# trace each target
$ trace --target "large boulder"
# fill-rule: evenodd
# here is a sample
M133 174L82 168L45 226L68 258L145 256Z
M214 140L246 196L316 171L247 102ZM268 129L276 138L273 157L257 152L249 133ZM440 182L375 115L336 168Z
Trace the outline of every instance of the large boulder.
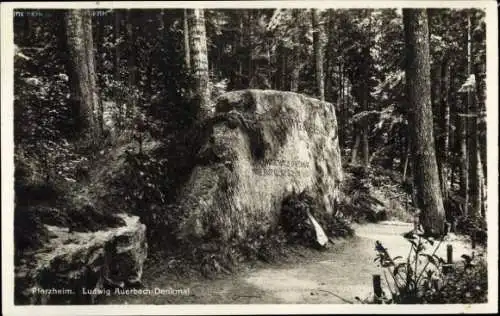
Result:
M69 232L68 229L55 226L47 226L51 238L50 242L20 261L15 268L15 304L84 304L93 303L96 298L112 288L118 288L138 285L141 279L143 267L147 254L147 246L145 233L146 227L140 223L137 216L120 215L125 222L124 226L93 232Z
M196 156L196 164L189 179L180 192L178 204L182 213L179 235L182 240L218 240L222 242L241 240L254 230L266 229L278 223L282 201L288 194L305 190L314 194L324 212L333 213L342 174L335 110L332 104L295 93L269 90L243 90L224 94L218 100L214 117L207 121L203 133L205 137Z

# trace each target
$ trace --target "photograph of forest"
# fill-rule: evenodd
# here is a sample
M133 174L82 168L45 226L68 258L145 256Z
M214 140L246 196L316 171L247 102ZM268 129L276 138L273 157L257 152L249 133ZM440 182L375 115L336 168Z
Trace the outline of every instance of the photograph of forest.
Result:
M14 9L13 14L14 76L14 305L179 304L488 304L488 239L492 226L487 224L488 204L486 73L486 12L481 9L423 8L235 8L185 8Z

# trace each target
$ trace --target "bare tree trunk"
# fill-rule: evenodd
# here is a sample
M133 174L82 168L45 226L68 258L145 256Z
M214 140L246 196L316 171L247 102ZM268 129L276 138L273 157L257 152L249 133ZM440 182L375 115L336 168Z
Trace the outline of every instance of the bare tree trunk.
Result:
M437 160L440 162L440 170L442 190L444 199L447 199L448 195L448 184L449 170L448 166L449 162L449 153L450 145L449 147L450 129L450 106L449 102L450 86L450 65L447 57L446 56L442 63L441 72L441 99L440 97L441 118L440 122L442 135L439 142L440 146L440 159Z
M324 82L323 61L323 57L321 41L321 34L322 34L319 20L320 20L319 14L317 9L312 9L312 16L313 38L313 44L315 65L316 83L316 87L317 89L316 94L319 99L323 101L325 100L324 91Z
M286 90L287 74L287 66L288 68L287 61L287 57L285 54L285 50L282 46L282 68L280 86L280 90Z
M367 44L363 49L363 56L365 56L365 60L363 63L364 80L366 85L363 91L363 99L362 101L363 111L368 111L369 107L370 87L368 83L370 78L369 69L369 59L371 52L371 42L372 22L371 15L369 11L367 11L369 21L367 35L368 33ZM363 165L366 169L368 167L370 162L369 145L369 137L368 139L369 126L362 126L363 142Z
M128 9L127 18L127 25L126 23L128 46L128 56L127 60L128 68L128 87L130 95L130 103L127 107L127 111L129 116L134 111L136 103L135 89L136 83L136 75L137 71L136 58L135 37L134 26L134 15L132 11Z
M479 216L481 209L481 198L479 172L482 167L478 158L479 151L478 150L477 118L478 117L472 117L470 121L470 133L469 160L470 164L469 169L469 176L470 204L470 216ZM474 115L478 112L473 99L471 106L470 112Z
M276 90L286 90L287 75L286 64L286 59L287 55L285 46L279 45L277 51L276 61L278 69L276 72L275 80L276 82Z
M438 111L440 106L441 90L440 92L441 84L441 65L439 60L434 60L434 64L431 68L431 95L432 109L434 113L439 113ZM437 121L437 117L435 117L435 122ZM435 139L439 138L437 134Z
M344 101L345 93L344 94L345 87L345 83L344 68L342 63L339 63L339 87L340 91L339 110L339 142L342 148L345 148L346 141L345 120L345 109L346 109Z
M334 72L335 64L333 56L333 42L332 38L333 34L333 22L331 16L332 15L331 10L328 10L328 23L325 32L327 40L327 44L326 45L327 49L324 56L325 62L324 77L324 81L325 99L330 102L334 102L334 92L333 94L335 83L335 74Z
M197 117L199 119L207 118L211 112L209 79L207 43L205 21L204 13L203 9L189 9L188 12L189 35L191 58L191 65L195 83L194 90L199 109Z
M191 69L190 45L189 33L188 18L188 14L187 9L184 9L183 18L183 23L184 43L184 56L186 69Z
M439 115L433 115L433 126L441 127L439 119L441 116L441 111L440 107L441 103L441 64L439 60L434 60L433 64L431 67L431 96L432 112ZM436 146L435 150L436 154L439 176L440 180L441 190L443 190L442 167L442 155L443 155L441 143L442 136L442 132L439 128L434 130L435 142ZM430 31L429 34L430 37Z
M99 126L99 101L96 84L94 54L93 50L92 27L91 16L89 10L69 10L66 16L66 26L68 46L70 53L70 59L71 69L69 69L70 79L70 101L78 109L76 123L77 121L77 128L84 142L93 142L99 138L101 134Z
M299 37L295 35L293 46L293 62L294 62L292 71L291 75L290 86L290 91L294 92L298 91L301 64L300 51ZM293 9L292 13L295 22L297 26L295 27L300 27L300 22L299 24L301 18L299 9Z
M363 165L366 169L368 167L370 162L369 145L368 131L369 127L367 126L363 126L362 129L363 152ZM368 95L367 90L365 90L365 94L363 102L364 106L363 105L364 111L368 111Z
M239 31L238 29L239 34L238 38L235 38L233 45L233 56L235 56L237 65L237 69L235 73L236 80L234 82L233 89L244 89L243 72L244 72L242 59L240 55L241 53L240 48L244 46L244 27L243 14L239 14Z
M119 81L121 77L120 73L120 66L121 52L119 42L120 37L121 21L121 14L119 10L115 10L117 11L114 11L114 27L113 31L115 43L115 56L114 71L115 75L114 76L116 81Z
M486 183L484 175L480 152L478 150L478 177L480 185L479 184L480 198L481 215L484 219L486 215L486 202L487 198L486 193L487 193L486 188Z
M107 22L105 16L97 20L97 27L94 29L96 30L94 38L97 43L103 43L104 30L104 26ZM97 96L101 95L101 88L104 83L103 80L99 81L99 77L96 75L101 70L98 62L96 66L95 54L91 61L94 65L94 69L96 70L96 74L91 78L93 78ZM103 132L104 126L104 108L102 100L99 96L97 100L98 104L98 111L97 122L99 130ZM87 24L87 32L92 38L93 31L92 24L92 15L90 18L90 23ZM102 55L99 49L102 45L98 45L95 51L98 57ZM92 46L88 49L94 50L94 46Z
M100 98L99 98L97 81L96 72L95 57L94 50L92 24L92 17L90 11L86 11L86 14L84 14L84 34L86 49L86 54L88 66L89 73L89 77L91 92L90 97L92 98L92 102L97 108L97 113L95 113L96 108L94 106L94 112L96 116L96 124L100 124L102 117L102 108L100 104ZM96 131L100 134L100 125L95 126Z
M114 79L117 83L121 81L121 31L122 15L120 10L113 10L114 14L113 33L115 46L114 75ZM117 104L120 119L116 122L119 128L122 128L126 113L123 112L122 104L121 100L123 100L123 95L117 95L118 90L113 90L117 92L113 96L118 103Z
M253 20L252 11L250 10L246 10L246 16L245 23L246 21L245 31L246 29L245 35L245 39L248 46L248 51L247 49L248 57L247 55L248 61L248 65L247 82L246 86L249 88L254 88L253 85L254 69L253 64L253 60L252 58L253 54L252 31L252 18Z
M363 165L365 168L369 167L370 162L369 145L368 133L368 129L369 128L365 127L363 129Z
M471 215L469 206L470 202L469 189L470 185L469 170L469 157L468 153L470 150L468 142L468 127L469 123L467 117L469 111L470 99L471 95L468 92L466 100L463 104L462 111L460 126L461 127L460 134L460 163L461 167L460 178L460 194L464 199L464 203L463 210L466 215ZM470 26L470 16L468 19L469 26L468 29L468 39L467 46L468 56L467 54L468 62L468 74L472 73L471 72L471 49Z
M460 161L459 177L460 187L459 193L464 199L463 211L466 216L468 214L469 196L468 160L467 141L467 116L463 115L459 117L459 126L458 139L459 137ZM464 114L468 114L466 102L463 102L462 111Z
M355 143L353 147L352 152L351 163L353 164L357 164L357 151L359 147L361 139L361 135L358 133L356 134ZM356 130L355 131L356 133Z
M486 201L487 203L486 194L487 192L486 187L487 181L486 154L486 150L484 150L487 146L485 141L486 135L479 135L477 136L478 168L478 180L480 184L481 214L483 218L486 216ZM485 74L486 72L485 65L480 66L475 70L476 76L476 85L475 90L477 118L477 130L486 130L486 126L481 124L479 120L482 111L486 111L484 99L485 101Z
M473 116L469 121L469 142L468 146L469 166L469 186L470 208L468 214L475 217L480 215L481 209L481 205L480 182L478 174L480 168L482 168L479 163L478 154L478 135L477 131L478 125L477 121L478 119L478 110L477 101L474 90L476 86L474 86L467 92L467 104L469 109L469 113ZM472 32L471 17L469 12L468 19L468 75L472 76L472 38L471 34Z
M444 224L445 216L435 153L433 130L433 121L430 90L430 61L427 16L426 9L403 9L403 21L404 25L407 60L406 69L406 80L410 109L409 114L412 144L412 155L414 168L414 182L416 186L417 205L421 210L421 223L426 233L433 235L442 235L444 231Z
M451 88L455 81L454 73L450 72L450 125L449 144L450 148L449 157L450 187L450 192L454 189L456 185L460 186L460 181L457 179L460 172L460 166L458 162L458 156L460 152L459 140L460 126L460 121L456 114L460 111L459 107L457 103L459 102L456 93L451 93ZM455 128L451 128L452 124Z

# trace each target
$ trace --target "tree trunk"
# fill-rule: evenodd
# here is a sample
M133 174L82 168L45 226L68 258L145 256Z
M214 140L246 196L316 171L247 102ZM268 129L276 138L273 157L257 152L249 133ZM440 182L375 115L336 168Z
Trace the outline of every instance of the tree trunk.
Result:
M197 103L198 111L197 119L203 119L210 115L211 111L208 63L207 40L204 13L203 9L188 9L189 38L190 46L191 64L194 82L194 87L193 91Z
M242 52L241 51L244 46L244 21L243 14L239 14L239 41L238 45L235 45L235 55L237 59L238 65L238 85L237 89L243 89L246 87L246 83L244 79L244 68L243 63Z
M365 168L369 167L370 161L369 146L368 129L369 128L365 127L363 129L362 135L363 133L363 165Z
M183 23L184 43L184 53L185 66L188 71L191 67L190 45L189 33L188 18L188 14L187 9L184 9L183 18Z
M463 197L464 201L463 210L464 215L468 215L469 195L469 189L468 166L467 137L467 116L459 116L459 128L458 135L460 156L459 157L459 163L460 167L459 172L459 179L460 187L459 194ZM462 101L462 105L461 109L464 114L468 114L466 102Z
M478 151L478 177L480 185L479 184L480 192L480 197L481 215L484 219L486 215L486 202L487 198L486 193L487 193L486 188L486 182L485 180L481 157L480 153Z
M441 64L439 60L435 60L434 64L431 68L431 91L432 109L433 113L440 113L441 95ZM438 146L436 149L437 161L439 170L441 170L440 166L441 148ZM434 130L438 133L435 133L435 143L440 145L439 140L441 136L441 132L438 128ZM440 115L435 115L433 118L433 126L440 127L439 119Z
M286 53L285 55L286 50L282 45L281 48L281 57L282 61L280 79L280 86L279 90L286 90L287 74L287 58Z
M94 53L93 49L92 28L91 16L89 10L69 10L66 16L66 27L68 46L70 54L70 61L71 69L68 71L70 79L70 101L76 109L76 127L84 143L88 143L96 141L101 133L99 126L99 101L96 84Z
M351 164L357 164L357 152L361 139L361 135L358 133L356 134L355 143L352 150Z
M325 99L329 102L334 102L333 95L333 89L335 77L334 68L334 62L332 56L333 47L331 37L333 32L329 31L325 31L327 39L326 47L328 48L324 55L324 59L325 63L324 68L324 87ZM326 30L331 30L333 27L333 25L329 14L328 23Z
M460 172L460 194L464 199L463 211L465 215L470 215L469 208L469 188L470 184L469 171L469 160L468 151L470 151L470 148L468 148L468 121L467 116L469 112L470 95L468 92L465 102L462 97L463 103L461 117L459 114L460 126L460 163L461 167ZM471 59L470 61L471 53L470 22L470 16L468 19L469 26L468 27L467 55L468 61L468 74L472 73L471 72Z
M444 231L444 222L445 216L435 153L433 130L433 121L430 90L430 63L427 16L426 9L403 9L403 19L405 34L407 64L406 65L406 80L409 104L409 116L412 144L412 155L414 168L414 182L416 186L417 205L421 211L421 223L426 233L432 235L442 235Z
M293 67L290 80L290 91L294 92L298 92L299 81L300 77L300 68L301 63L300 52L299 35L295 35L293 41ZM296 27L300 27L300 9L292 9L293 21L294 19Z
M369 21L367 33L367 44L363 48L363 56L365 56L363 63L363 75L365 84L365 88L362 92L363 98L360 103L361 103L363 107L363 111L368 111L369 107L370 87L368 83L370 79L370 70L369 72L370 65L369 63L371 51L371 43L372 21L370 12L366 11ZM363 141L363 165L366 169L368 167L370 162L369 149L369 140L368 136L369 126L366 125L362 127Z
M322 36L320 25L319 18L320 20L319 14L317 9L312 9L312 16L313 38L313 44L315 65L316 85L316 90L317 88L316 94L319 99L323 101L325 100L324 91L324 83L323 62L323 58L321 40L321 34Z
M276 61L278 69L276 72L276 90L286 90L287 73L286 66L286 49L281 43L278 47L277 52Z
M363 126L362 129L363 152L363 165L366 169L368 167L370 162L369 147L369 142L368 133L369 127L367 126ZM365 89L364 94L363 106L363 110L366 111L368 110L368 91L369 90Z
M119 42L120 37L121 21L121 14L119 10L115 10L114 13L114 27L113 31L115 44L115 54L114 73L114 77L116 81L120 81L121 77L120 64L121 54Z
M460 183L461 166L460 162L461 142L460 140L461 136L461 118L457 115L461 110L461 99L457 93L451 88L457 85L457 77L456 73L450 71L450 93L449 97L450 113L450 125L449 144L450 148L449 157L450 185L450 189L458 187L460 191Z
M460 129L460 120L456 115L460 110L459 99L456 93L452 91L452 87L456 85L456 81L454 72L450 72L450 125L449 144L450 148L449 159L450 183L450 190L453 190L456 186L460 187L460 183L459 176L461 167L459 163L460 145L459 139Z
M329 102L339 102L339 94L335 99L335 91L338 91L340 84L340 76L335 76L334 70L337 64L336 59L336 44L337 40L334 27L334 21L333 14L334 14L332 9L328 9L328 23L327 27L325 31L327 39L327 43L324 58L326 61L325 69L323 70L324 74L325 90L325 99ZM339 131L340 129L340 123L339 125ZM340 73L340 67L339 70L339 75ZM336 78L338 81L336 82ZM340 141L340 134L339 139Z
M252 11L250 10L246 10L245 29L246 30L245 35L245 41L247 44L247 57L248 65L247 82L246 87L251 89L254 88L253 83L254 72L253 61L253 50L254 46L252 42L252 18L253 20Z
M87 26L87 32L94 35L93 37L97 43L103 43L104 31L104 27L108 22L106 17L97 18L95 33L93 33L92 22L92 17L91 22ZM103 131L104 127L104 108L103 103L101 98L98 98L98 111L97 122L100 130ZM101 87L103 87L105 83L103 79L96 75L92 79L96 81L94 84L96 88L97 95L101 95ZM97 59L98 60L97 64L95 59L93 59L94 67L96 73L101 73L105 70L101 67L104 64L101 60ZM97 54L97 58L102 55L102 50L99 49L103 46L98 44L95 50L95 54ZM94 50L94 45L90 49Z
M298 92L299 81L300 75L300 68L297 64L301 62L300 58L300 54L298 45L294 45L294 67L291 74L290 87L290 91L294 92Z
M345 92L344 94L345 86L344 79L345 81L344 72L344 68L342 63L339 63L339 87L340 91L339 92L340 96L339 101L339 137L339 143L341 147L341 148L345 148L346 139L345 122L345 109L346 109L344 100Z
M113 30L113 34L115 46L114 70L114 79L116 83L121 82L121 49L120 45L121 41L121 31L122 15L120 10L113 10L114 14ZM112 90L115 92L113 96L117 103L119 118L116 123L119 128L122 128L125 117L125 113L123 113L122 103L119 101L123 99L123 95L117 95L118 89Z
M478 148L477 117L472 117L470 120L470 137L469 156L469 160L470 164L469 169L470 210L469 214L472 216L479 216L481 208L481 201L479 172L482 167L478 158L479 153ZM471 114L477 114L476 102L472 100L470 111Z
M135 108L136 102L135 90L137 69L136 60L135 34L134 29L134 20L133 22L134 14L130 9L127 14L127 23L126 27L127 31L128 49L128 56L127 60L128 70L128 86L130 97L130 103L127 107L128 116L132 113Z
M486 217L486 194L487 172L486 163L487 159L486 154L486 132L478 136L477 140L478 162L478 178L480 185L481 209L481 216ZM485 65L478 65L475 70L476 78L475 97L476 95L476 111L478 112L477 123L477 129L479 135L479 131L486 131L487 126L479 121L481 114L481 112L486 111L485 104L485 92L486 88L485 77L486 74Z
M450 145L449 147L450 129L450 106L449 102L450 86L450 65L448 59L445 57L442 62L441 73L441 87L440 108L441 118L440 122L441 128L441 136L438 143L440 149L440 153L438 161L440 165L440 170L442 191L444 199L447 199L448 195L448 175L449 153Z
M477 122L478 116L478 112L477 101L475 95L475 86L467 92L467 102L469 113L474 116L469 121L469 132L470 134L468 139L469 143L468 145L469 167L469 189L470 207L468 213L471 216L479 216L481 211L481 204L480 183L478 174L480 166L478 167L479 163L478 154L478 135L477 130L478 126ZM472 53L471 18L469 13L468 20L468 76L472 76Z

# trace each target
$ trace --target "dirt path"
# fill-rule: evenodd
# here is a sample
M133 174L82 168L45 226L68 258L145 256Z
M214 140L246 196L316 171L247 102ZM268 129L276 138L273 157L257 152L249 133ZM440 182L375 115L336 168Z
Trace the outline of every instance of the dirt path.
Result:
M356 236L350 239L340 240L326 251L319 252L311 258L304 258L303 262L291 264L268 265L264 267L259 267L215 280L197 280L171 281L160 278L145 281L146 288L160 288L169 289L189 288L189 295L142 295L112 296L106 299L104 303L113 304L247 304L272 303L320 303L339 304L355 302L354 296L368 297L372 289L372 275L382 271L373 261L375 255L374 244L377 239L387 248L392 256L400 255L406 257L410 244L401 236L412 228L410 224L399 222L383 222L381 223L356 226ZM446 257L446 244L452 241L456 260L464 253L471 253L470 245L455 238L441 245L437 254Z

